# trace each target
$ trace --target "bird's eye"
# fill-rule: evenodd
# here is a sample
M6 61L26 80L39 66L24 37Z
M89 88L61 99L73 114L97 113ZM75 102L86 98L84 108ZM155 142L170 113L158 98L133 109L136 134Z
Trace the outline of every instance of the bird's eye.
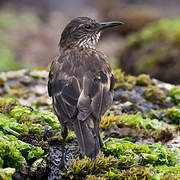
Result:
M87 29L91 29L91 26L88 24L87 24L83 26L85 27L83 28Z

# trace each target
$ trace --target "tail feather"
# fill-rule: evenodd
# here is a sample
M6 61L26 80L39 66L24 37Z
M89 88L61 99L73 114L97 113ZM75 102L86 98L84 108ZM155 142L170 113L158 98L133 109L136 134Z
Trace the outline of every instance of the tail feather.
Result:
M85 120L84 121L76 119L74 122L74 130L78 140L78 143L80 147L81 152L89 157L94 158L96 157L100 150L100 143L99 126L94 118L90 116Z

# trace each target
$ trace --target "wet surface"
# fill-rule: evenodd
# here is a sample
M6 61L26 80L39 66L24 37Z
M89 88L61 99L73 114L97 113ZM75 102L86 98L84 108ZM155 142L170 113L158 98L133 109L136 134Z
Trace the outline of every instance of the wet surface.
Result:
M52 142L49 149L49 153L47 158L48 170L49 168L48 180L63 179L64 179L62 174L66 172L67 165L66 164L72 161L72 158L76 158L80 155L78 145L77 147L77 142L74 142L72 141L68 143L66 141L64 149L63 151L63 147L62 142ZM64 163L62 156L63 158L63 152L64 150L65 161Z
M115 110L117 109L119 111L127 113L134 113L138 112L145 113L149 113L151 109L156 110L170 107L174 106L174 103L170 102L166 102L162 105L154 103L146 99L144 95L146 88L145 86L136 86L132 89L134 90L125 90L122 88L118 88L115 92L114 96L114 100L113 104L111 108ZM164 89L164 93L166 93L168 89ZM117 113L118 115L118 112Z
M25 142L41 148L45 151L45 157L36 160L36 159L27 160L27 164L22 165L19 170L14 173L12 177L13 180L37 180L42 179L46 180L65 179L63 175L68 169L68 163L77 158L78 157L82 158L77 141L74 135L70 134L67 139L64 145L60 134L60 130L53 130L53 128L49 126L44 126L42 131L39 135L36 131L31 131L27 134L20 134L19 139ZM18 97L21 104L28 105L34 103L39 110L44 109L52 109L51 105L51 101L44 89L46 89L48 72L46 71L36 71L23 70L11 73L4 73L0 75L0 90L1 95L5 95L7 93L12 97ZM106 130L102 129L104 140L108 137L115 137L117 138L130 137L135 141L151 144L157 142L163 143L171 147L179 145L178 134L175 130L174 126L169 126L163 129L158 129L153 130L144 128L134 123L120 121ZM128 90L120 87L115 90L114 100L113 104L108 112L120 116L124 113L135 115L137 112L149 115L152 110L166 109L176 105L172 102L165 100L163 104L153 103L144 96L147 86L134 85L132 89ZM166 94L173 86L153 79L154 86L158 86L162 93ZM63 165L63 153L65 158L65 162ZM152 122L152 126L156 127L153 123L157 122ZM137 118L141 118L139 115Z

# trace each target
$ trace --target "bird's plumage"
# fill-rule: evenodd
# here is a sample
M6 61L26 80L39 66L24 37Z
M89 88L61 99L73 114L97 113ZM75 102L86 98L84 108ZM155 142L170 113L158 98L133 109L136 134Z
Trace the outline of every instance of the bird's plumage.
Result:
M99 52L94 53L94 50L90 49L86 51L74 49L76 50L65 51L58 58L52 62L51 69L49 74L48 91L53 100L53 105L55 112L59 119L62 125L67 127L71 130L74 130L78 138L81 150L85 154L91 156L97 155L100 148L99 125L101 117L110 106L112 102L113 94L114 79L109 65L104 59L104 55Z
M51 96L53 101L53 107L56 114L59 119L62 126L64 139L67 135L67 128L74 131L77 137L81 152L90 157L95 158L99 152L102 144L99 132L99 126L101 117L111 105L113 98L114 79L109 65L106 61L106 57L100 52L91 47L91 43L96 43L93 38L99 38L99 28L102 26L89 18L83 17L81 18L77 18L71 21L66 27L62 34L60 42L60 56L52 62L49 75L48 88L49 96ZM86 41L84 46L78 42Z

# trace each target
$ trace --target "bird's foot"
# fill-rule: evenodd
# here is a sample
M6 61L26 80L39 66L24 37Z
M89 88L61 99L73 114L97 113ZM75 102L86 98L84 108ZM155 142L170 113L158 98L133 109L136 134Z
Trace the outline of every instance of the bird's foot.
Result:
M63 157L61 160L61 162L59 168L63 170L64 171L66 171L68 166L66 161Z
M111 141L111 138L107 138L104 142L103 140L103 144L104 146L107 142Z

